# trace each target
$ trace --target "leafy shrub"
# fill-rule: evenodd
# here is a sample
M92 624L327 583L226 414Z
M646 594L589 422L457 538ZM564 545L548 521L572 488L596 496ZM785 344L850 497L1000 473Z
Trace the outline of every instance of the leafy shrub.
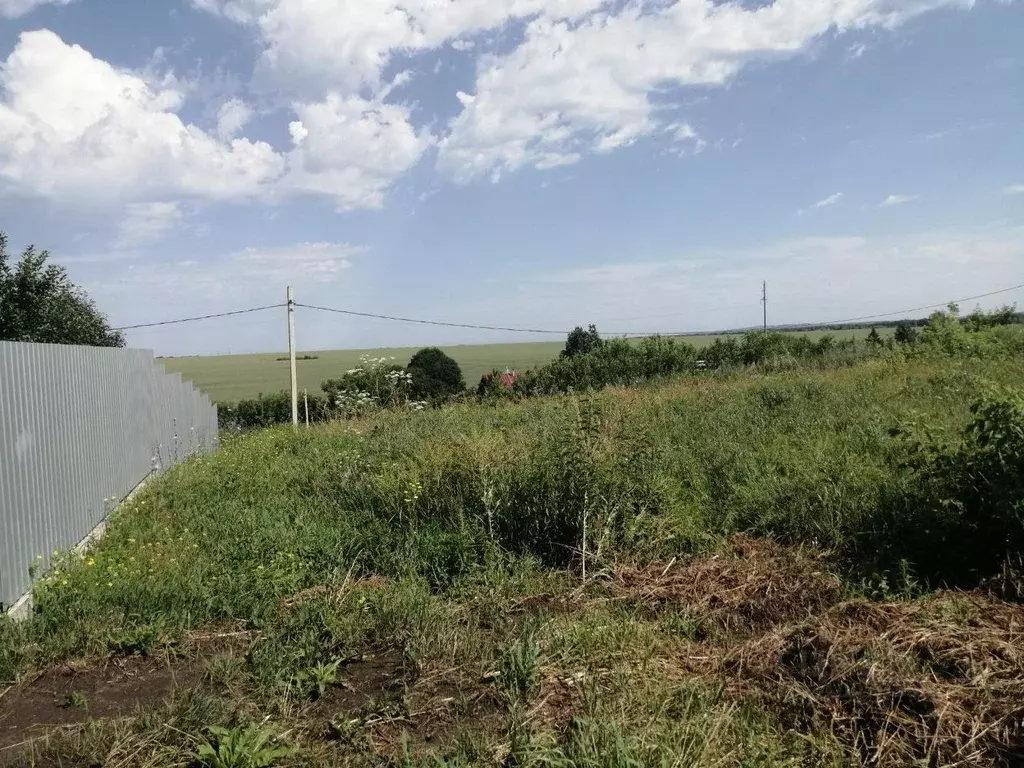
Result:
M466 388L460 365L441 350L435 347L420 349L411 359L407 369L411 376L411 386L414 397L419 400L442 401L460 393Z
M257 398L244 400L233 403L218 404L218 421L221 429L232 431L244 431L272 426L291 422L291 394L287 390L267 395L261 393ZM310 423L318 423L330 420L334 416L329 397L310 393L304 401L302 394L299 398L299 414L300 422L304 423L306 415L306 403L308 402L309 417Z
M972 420L957 443L947 444L933 438L910 444L909 466L919 477L920 496L913 500L919 511L911 518L917 530L905 530L905 536L918 536L927 545L916 557L931 578L955 585L974 585L1003 571L1007 563L1017 562L1024 551L1024 390L991 393L975 401L971 407ZM1022 598L1023 581L1014 588Z
M397 407L405 405L409 400L412 378L411 374L392 362L394 358L373 358L363 355L360 359L360 365L348 371L339 378L323 382L322 388L332 403L341 410L352 409L358 405L364 407Z

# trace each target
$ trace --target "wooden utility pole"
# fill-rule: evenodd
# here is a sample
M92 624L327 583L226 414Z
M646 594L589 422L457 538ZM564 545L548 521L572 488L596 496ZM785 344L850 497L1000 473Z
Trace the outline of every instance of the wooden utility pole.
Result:
M761 302L763 305L763 330L766 335L768 330L767 321L767 309L766 286L766 281L763 282L762 297Z
M296 359L295 332L295 304L293 287L287 286L287 311L291 390L291 410L293 427L297 428L299 423L298 408L297 376Z

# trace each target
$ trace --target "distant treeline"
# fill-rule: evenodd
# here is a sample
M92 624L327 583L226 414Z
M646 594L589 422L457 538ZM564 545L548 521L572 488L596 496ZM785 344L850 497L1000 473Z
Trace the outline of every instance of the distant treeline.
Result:
M889 320L884 320L834 324L794 324L769 326L770 331L803 333L825 331L860 330L874 328L896 328L903 326L920 328L928 324L929 317ZM987 313L975 310L987 315L1000 314L1004 324L1024 324L1024 312L1017 311L1016 307L1004 307L993 312ZM680 335L691 336L737 335L758 330L755 326L733 330L690 332ZM961 318L962 322L968 322L970 315Z
M838 338L827 333L816 338L790 331L751 331L718 339L701 350L681 338L656 336L634 341L602 338L594 325L572 330L560 355L547 364L515 374L495 370L483 376L473 392L466 389L458 363L434 348L419 351L404 369L385 358L364 358L360 366L322 384L323 394L310 395L300 406L300 419L316 422L356 417L378 409L424 408L467 399L482 401L520 398L597 390L611 386L631 386L666 377L682 375L704 375L754 367L769 371L846 366L868 357L889 354L945 354L961 356L989 356L993 354L1024 354L1024 332L1012 326L1024 320L1014 306L961 317L953 304L946 312L935 312L925 321L902 321L885 325L896 330L884 339L873 325L865 339ZM282 392L220 406L221 426L239 431L291 421L290 393Z

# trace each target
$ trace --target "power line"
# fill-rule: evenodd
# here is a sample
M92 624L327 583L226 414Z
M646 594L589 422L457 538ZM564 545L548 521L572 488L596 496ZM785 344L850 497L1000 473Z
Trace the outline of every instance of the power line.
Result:
M959 304L965 302L1014 291L1024 288L1024 283L1014 286L973 296L956 299L949 301L938 302L928 305L907 309L890 312L852 318L841 320L825 321L817 323L807 323L807 325L835 325L893 316L940 307L952 303Z
M296 302L293 306L352 316L434 326L548 335L564 335L569 331L483 325L411 318L312 305ZM269 305L213 314L118 327L114 329L122 331L158 327L233 316L285 307L285 303ZM950 302L945 301L918 307L839 320L823 321L806 325L837 325L894 316L940 307ZM952 303L960 303L1024 289L1023 283L1014 286L972 296L952 300ZM606 332L607 336L629 336L633 337L658 335L673 336L684 336L694 332L638 332ZM751 305L745 305L734 309L746 308ZM658 316L668 317L675 313Z
M186 318L134 325L120 327L112 329L121 331L170 325L204 320L224 317L279 308L286 306L285 304L270 305L226 312Z
M503 331L550 335L554 334L561 335L568 332L562 330L548 330L502 327L483 325L456 323L441 321L418 319L370 313L311 305L296 302L295 306L322 311L354 316L426 325L484 330Z

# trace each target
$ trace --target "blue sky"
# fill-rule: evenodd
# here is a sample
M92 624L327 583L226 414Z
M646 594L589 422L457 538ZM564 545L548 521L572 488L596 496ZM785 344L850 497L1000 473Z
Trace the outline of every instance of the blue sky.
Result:
M303 303L456 322L561 330L592 322L605 332L708 330L759 323L761 280L769 283L771 323L838 320L968 296L1024 282L1024 3L999 0L807 0L718 3L703 0L174 0L0 0L0 225L17 249L30 242L50 250L119 326L277 303L291 283ZM491 342L533 338L518 334L413 326L299 310L299 346L304 349ZM130 344L170 355L272 350L285 347L283 312L276 311L129 333ZM979 303L1024 302L1020 290Z

